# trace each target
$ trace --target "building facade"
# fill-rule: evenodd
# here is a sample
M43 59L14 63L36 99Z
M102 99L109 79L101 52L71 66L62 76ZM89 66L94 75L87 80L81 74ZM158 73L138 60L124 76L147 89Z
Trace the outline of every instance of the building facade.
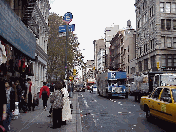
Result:
M137 70L140 74L142 72L144 73L156 71L161 70L162 67L170 68L176 66L176 30L176 4L174 0L152 0L154 1L148 0L135 0L136 14L136 52L137 63L138 67ZM156 65L157 63L159 64L159 68L158 69Z
M105 36L105 69L108 69L109 67L110 54L109 53L110 42L112 39L116 34L119 30L119 25L114 25L114 27L106 27L105 30L105 34L104 32Z
M98 58L98 52L99 54L101 48L103 50L104 48L105 50L105 44L104 39L98 39L100 40L95 40L93 41L94 47L94 60L95 68L98 72L99 65L98 67L98 61L100 60L97 60L101 58ZM102 56L102 60L104 57L105 56ZM101 53L102 52L104 51L101 51ZM103 69L104 69L104 68L103 67Z
M34 84L33 86L35 87L34 89L36 90L35 93L39 92L41 87L43 86L43 82L46 82L47 78L47 60L48 58L47 53L48 35L48 30L49 32L48 25L48 20L50 7L49 0L37 0L34 6L34 9L32 13L32 18L34 19L34 23L35 23L38 25L39 29L38 36L36 39L36 44L37 42L35 56L35 61L33 62L34 72L34 76L30 77L32 80Z
M11 17L11 25L13 19L14 23L16 23L20 22L19 25L19 33L15 34L15 30L13 30L14 32L13 34L20 37L21 41L17 44L16 48L22 51L23 51L23 53L28 55L31 59L29 59L22 57L25 62L26 67L30 67L26 63L30 63L32 70L32 74L26 74L25 78L31 78L33 85L32 84L33 94L36 94L40 89L43 85L43 82L46 81L47 60L47 53L48 33L48 20L50 7L49 2L49 0L3 0L11 9L13 13L8 12L9 16L13 16L16 17L17 21ZM27 35L27 30L31 33L33 37L30 37L28 33ZM23 41L27 42L26 46ZM21 56L17 59L21 60ZM29 42L29 40L32 41L34 42ZM28 40L26 41L25 39L30 39ZM21 46L20 42L22 42ZM30 52L29 54L27 53Z
M104 71L105 65L105 48L100 48L98 53L97 56L97 69L98 73L102 73Z

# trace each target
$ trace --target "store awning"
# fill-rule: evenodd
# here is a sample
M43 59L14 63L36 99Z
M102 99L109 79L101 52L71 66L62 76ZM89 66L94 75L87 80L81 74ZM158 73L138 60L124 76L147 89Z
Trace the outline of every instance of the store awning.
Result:
M10 7L6 1L4 0L0 0L0 6L1 4L0 11L0 36L7 40L10 44L32 59L35 59L36 39L33 33L30 31L29 30L21 20L14 12Z

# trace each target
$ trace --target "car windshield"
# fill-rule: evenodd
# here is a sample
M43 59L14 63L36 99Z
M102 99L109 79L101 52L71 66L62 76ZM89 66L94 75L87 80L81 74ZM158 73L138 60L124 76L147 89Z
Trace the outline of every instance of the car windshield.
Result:
M176 89L172 89L172 94L174 101L175 103L176 101Z

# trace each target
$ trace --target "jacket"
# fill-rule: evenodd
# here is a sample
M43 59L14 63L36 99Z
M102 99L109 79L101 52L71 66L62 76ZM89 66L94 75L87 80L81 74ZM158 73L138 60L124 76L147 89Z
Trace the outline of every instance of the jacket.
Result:
M15 91L11 86L10 97L10 111L14 110L13 111L16 109L15 108Z
M69 94L66 88L64 88L66 87L62 88L62 94L64 95L63 100L64 103L62 111L62 121L68 120L72 119L71 111L69 98Z
M47 86L43 86L40 90L39 98L41 98L42 93L43 91L47 91L48 98L50 95L50 91L48 87Z
M50 103L52 103L52 108L56 109L61 108L63 108L64 103L63 102L62 94L60 90L56 90L50 97Z

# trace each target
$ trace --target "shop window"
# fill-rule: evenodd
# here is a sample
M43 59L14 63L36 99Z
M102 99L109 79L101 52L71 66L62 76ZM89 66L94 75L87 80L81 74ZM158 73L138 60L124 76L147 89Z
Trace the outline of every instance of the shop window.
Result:
M171 19L166 19L166 29L169 30L171 29Z
M169 2L167 3L166 4L166 13L171 13L171 3Z
M165 37L163 35L161 38L161 46L162 48L165 47Z
M161 29L165 30L165 19L161 19Z
M160 12L164 12L164 2L160 2Z
M175 13L176 13L176 3L172 3L172 11L170 12Z
M173 20L173 30L176 30L176 20Z

